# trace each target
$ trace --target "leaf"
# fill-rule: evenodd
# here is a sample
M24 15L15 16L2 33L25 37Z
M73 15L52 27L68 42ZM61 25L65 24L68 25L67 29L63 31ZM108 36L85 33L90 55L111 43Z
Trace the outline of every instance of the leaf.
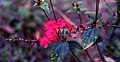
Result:
M82 49L80 45L80 44L75 41L67 41L69 45L70 50L74 50L75 48L80 49Z
M51 62L63 62L64 59L67 54L68 54L69 50L69 44L65 42L58 42L58 44L57 42L53 48L52 47L51 56Z
M70 9L65 12L68 13L76 12L72 9Z
M82 50L82 48L79 43L78 43L75 41L67 41L69 45L69 50L75 54L77 57L79 55Z
M44 3L41 4L40 7L45 10L48 14L50 14L50 10L48 4L44 2Z
M87 17L93 20L95 20L95 12L86 12L86 14L89 16ZM102 16L102 13L98 13L98 18L99 20Z
M80 7L81 12L84 12L89 9Z
M83 37L82 41L83 45L83 49L85 50L91 46L95 43L98 37L98 33L99 29L97 28L92 28L90 29L89 29L85 31L84 32L83 36L82 39Z
M120 0L116 0L117 10L118 11L120 11Z

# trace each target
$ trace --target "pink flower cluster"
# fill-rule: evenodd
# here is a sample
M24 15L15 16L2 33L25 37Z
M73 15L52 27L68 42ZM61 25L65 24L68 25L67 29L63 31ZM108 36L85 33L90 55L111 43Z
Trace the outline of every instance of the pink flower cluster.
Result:
M57 42L58 37L57 32L59 29L63 29L64 27L68 25L68 23L66 22L67 21L60 18L57 22L50 20L46 23L44 25L45 35L39 39L41 47L42 46L44 46L44 48L47 48L48 44L52 43L50 42L53 41Z

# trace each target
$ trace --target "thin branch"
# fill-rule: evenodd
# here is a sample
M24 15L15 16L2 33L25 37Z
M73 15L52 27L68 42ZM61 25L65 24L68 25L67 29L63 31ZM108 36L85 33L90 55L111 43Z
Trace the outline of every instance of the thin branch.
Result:
M50 20L50 19L44 9L42 9L47 19Z
M97 23L98 17L99 6L100 0L96 0L96 10L95 21L94 20L95 28Z
M82 24L82 19L80 14L78 14L79 20L80 20L80 24Z
M50 0L50 5L51 3L52 10L55 20L56 22L57 20L55 13L52 2L52 0Z
M94 26L95 28L97 23L98 17L99 6L100 0L96 0L96 14L95 17ZM99 43L96 43L97 47L98 50L102 61L104 62L105 61L104 57L103 57L101 52L100 51L98 44Z
M116 28L120 28L120 26L108 24L105 24L97 26L98 28L101 27L111 27Z
M85 52L89 58L91 62L93 62L93 61L87 50L85 50Z
M82 62L75 54L71 49L70 51L75 58L80 62Z
M120 26L112 25L111 26L111 27L118 28L120 28Z
M105 62L105 61L104 57L103 57L99 47L98 43L96 43L97 48L100 55L102 61Z
M14 39L11 38L7 39L4 40L8 41L20 41L31 42L37 42L38 40L33 39L35 40L29 39L20 38L16 38Z

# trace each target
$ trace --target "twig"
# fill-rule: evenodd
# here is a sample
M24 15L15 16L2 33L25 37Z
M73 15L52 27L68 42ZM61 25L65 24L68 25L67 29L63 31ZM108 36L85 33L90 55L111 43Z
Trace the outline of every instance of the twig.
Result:
M96 0L96 11L95 20L93 24L94 24L94 26L95 28L97 23L98 17L99 6L100 0ZM101 52L100 51L98 44L99 43L96 43L97 47L98 50L102 61L104 62L105 61L104 57L103 57Z
M20 41L31 42L37 42L38 40L33 39L35 40L29 39L20 38L16 38L14 39L11 38L7 39L4 40L8 41Z
M87 50L85 50L85 51L91 62L93 62L93 61Z
M82 62L75 54L71 49L70 51L75 58L80 62Z
M95 21L94 20L95 27L96 27L98 16L99 6L100 0L96 0L96 10Z
M42 9L47 19L50 20L50 19L44 9Z
M82 19L80 14L78 14L79 20L80 20L80 24L82 24Z
M55 13L52 2L52 0L50 0L50 2L52 10L55 20L56 22L57 20Z
M105 62L105 61L104 57L103 57L99 47L98 43L96 43L97 48L100 55L102 61Z

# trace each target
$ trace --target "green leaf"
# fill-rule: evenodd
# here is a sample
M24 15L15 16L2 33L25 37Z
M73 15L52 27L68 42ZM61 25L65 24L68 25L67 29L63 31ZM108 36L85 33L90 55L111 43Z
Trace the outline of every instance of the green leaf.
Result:
M84 51L82 49L82 48L78 42L74 41L66 41L68 42L70 51L76 55L77 56L79 56L80 52Z
M117 10L118 11L120 11L120 0L116 0Z
M48 14L50 14L50 10L48 4L44 2L44 3L41 4L40 7L45 10Z
M76 12L72 9L70 9L65 12L68 13Z
M66 42L58 42L58 44L57 42L53 48L52 47L51 56L51 62L63 62L64 59L67 54L68 54L69 50L69 44Z
M84 12L89 9L80 7L81 12Z
M95 43L98 37L98 35L99 29L97 28L91 28L85 31L84 32L83 36L82 39L83 37L82 41L83 45L83 49L85 50L91 46Z
M73 50L77 48L78 49L82 49L80 45L80 44L75 41L67 41L69 45L70 50Z
M89 21L85 24L91 25L95 22L93 21ZM105 23L101 21L97 21L97 24L101 25Z
M93 19L91 20L95 20L95 12L86 12L88 16L88 18ZM102 16L102 13L98 13L98 18L99 20Z

